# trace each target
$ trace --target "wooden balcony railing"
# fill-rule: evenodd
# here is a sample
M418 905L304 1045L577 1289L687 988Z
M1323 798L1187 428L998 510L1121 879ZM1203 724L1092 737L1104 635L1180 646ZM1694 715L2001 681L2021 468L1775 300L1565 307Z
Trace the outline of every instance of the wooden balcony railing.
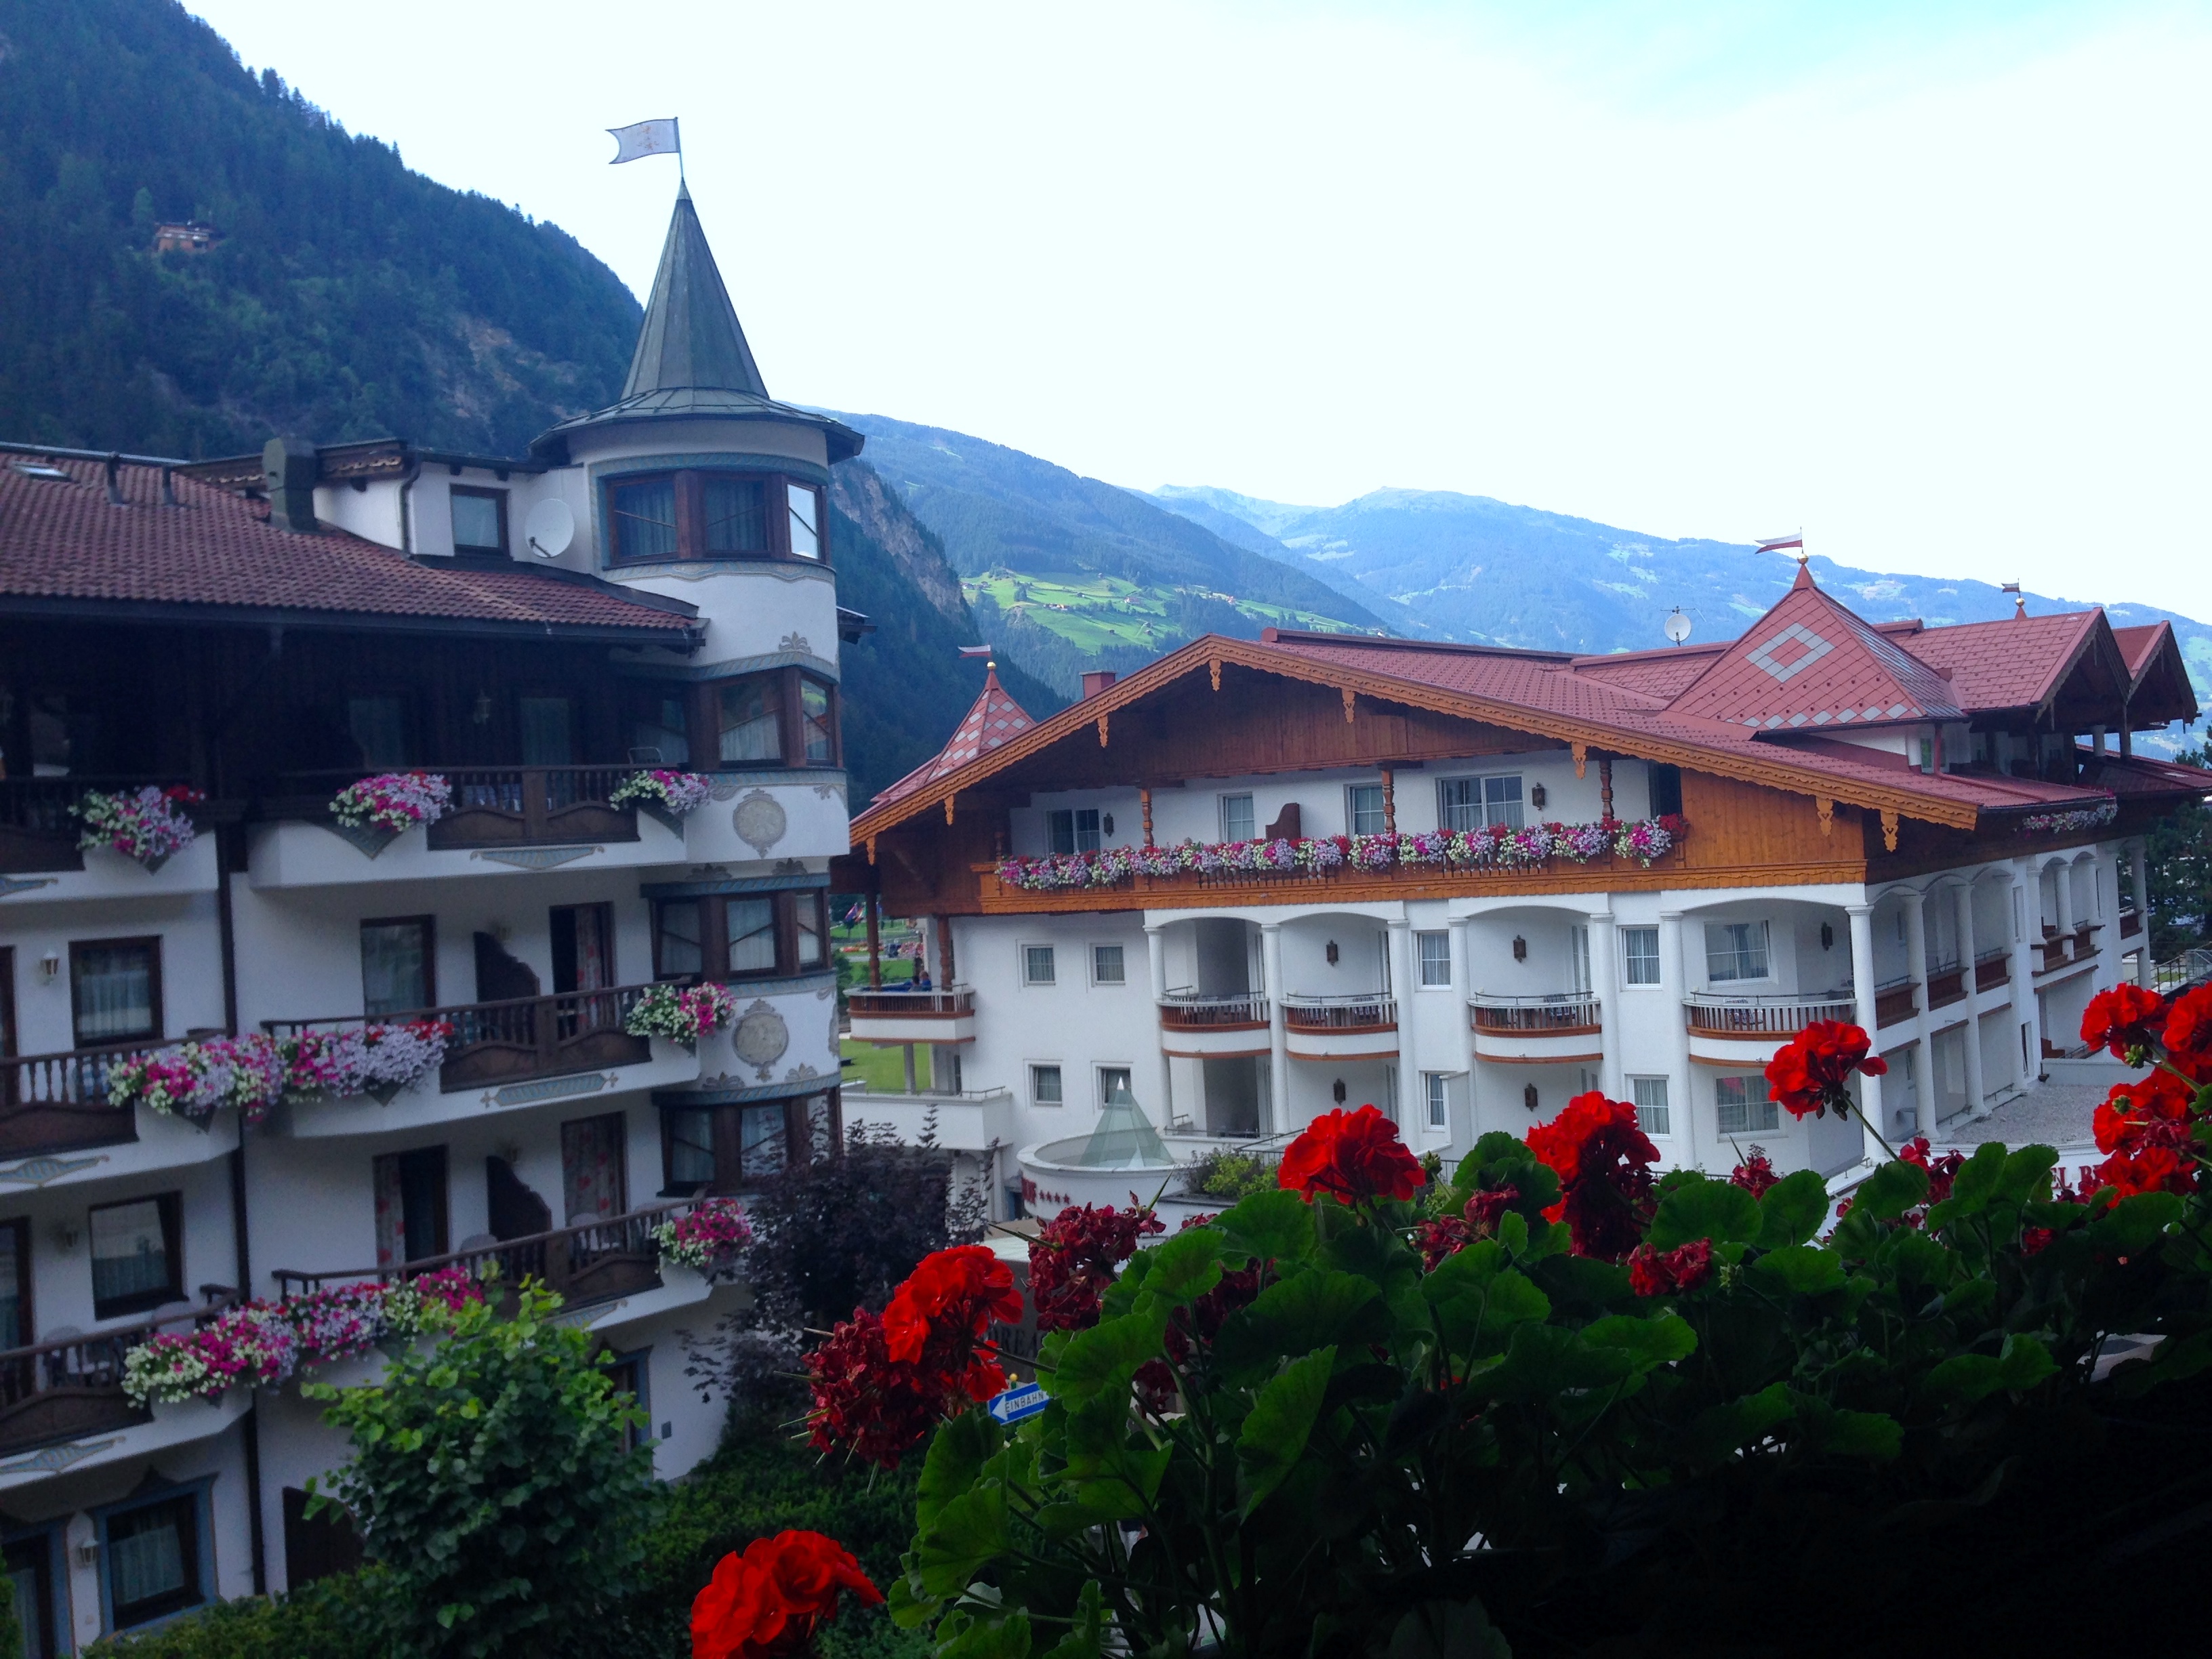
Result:
M398 1024L434 1018L455 1027L439 1075L441 1091L451 1092L490 1085L561 1076L645 1062L651 1058L650 1039L625 1032L623 1022L647 987L628 987L452 1006L368 1018L355 1016L264 1023L271 1035L284 1036L310 1029L333 1030L368 1024Z
M2131 908L2122 911L2120 915L2119 928L2122 938L2130 938L2139 935L2142 930L2142 913Z
M582 842L636 841L639 837L634 805L613 806L607 798L639 769L632 765L539 767L422 766L385 769L423 772L444 777L453 792L445 815L426 829L427 846L436 850L573 844ZM329 803L347 786L374 773L352 769L286 774L264 788L258 807L263 817L330 823Z
M1546 996L1475 996L1469 1000L1473 1029L1479 1031L1528 1035L1583 1035L1598 1033L1601 1028L1601 1008L1599 1001L1586 994L1575 993Z
M1193 992L1170 992L1158 1001L1160 1024L1164 1030L1250 1030L1267 1027L1271 1018L1268 1000L1263 996L1248 993L1209 996Z
M1796 1035L1810 1024L1820 1020L1856 1021L1856 1008L1851 998L1832 994L1823 997L1729 997L1695 993L1685 1001L1687 1023L1690 1031L1723 1037L1783 1041Z
M1382 994L1335 997L1285 996L1282 999L1287 1030L1321 1035L1332 1032L1395 1030L1398 1023L1395 1000Z
M501 1284L510 1288L533 1278L562 1294L571 1306L608 1300L657 1288L662 1284L653 1231L691 1209L696 1200L685 1199L635 1210L600 1220L469 1248L397 1266L315 1272L282 1268L273 1272L283 1298L308 1293L335 1284L404 1281L446 1267L460 1267L481 1279L495 1274Z
M1914 981L1909 978L1875 988L1875 1020L1878 1027L1885 1027L1913 1018L1917 1011L1915 994L1918 988ZM1929 980L1930 1007L1936 1006L1933 998L1937 977L1931 974Z
M202 1323L237 1301L235 1294L226 1290L212 1295L206 1308L92 1334L80 1334L0 1352L0 1455L146 1422L150 1413L130 1402L122 1387L125 1355L160 1328Z
M956 987L940 991L855 990L848 994L848 1007L852 1015L884 1018L946 1018L972 1016L975 1012L975 994L971 988Z
M2002 947L1978 954L1974 961L1974 982L1977 992L1987 991L2008 983L2011 974L2010 949Z
M2048 973L2065 965L2069 960L2068 942L2070 936L2048 937L2034 948L2039 952L2040 961L2035 971L2041 973Z
M137 1139L136 1109L109 1105L109 1074L118 1062L166 1045L137 1043L103 1046L49 1054L0 1058L0 1156L15 1157L130 1142Z
M1966 988L1966 969L1963 964L1953 963L1939 969L1930 969L1927 982L1927 1004L1930 1010L1948 1006L1964 999L1967 994Z

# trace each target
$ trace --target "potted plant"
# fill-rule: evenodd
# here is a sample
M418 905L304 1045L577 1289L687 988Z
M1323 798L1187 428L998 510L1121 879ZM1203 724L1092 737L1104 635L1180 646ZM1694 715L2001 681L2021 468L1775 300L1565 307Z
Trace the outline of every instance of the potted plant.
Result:
M133 792L112 793L88 790L70 811L84 823L78 846L82 849L106 848L137 860L150 872L157 872L174 854L195 841L197 831L187 809L204 803L204 793L184 785L163 788L149 785Z
M357 781L339 792L330 805L336 831L373 858L401 833L417 826L426 826L443 817L452 803L452 786L447 778L424 771L380 774Z

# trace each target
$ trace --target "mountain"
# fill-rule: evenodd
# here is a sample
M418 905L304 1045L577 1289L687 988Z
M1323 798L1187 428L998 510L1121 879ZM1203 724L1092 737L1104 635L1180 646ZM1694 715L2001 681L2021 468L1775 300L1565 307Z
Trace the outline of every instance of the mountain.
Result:
M478 195L452 191L406 169L396 149L346 131L268 70L255 77L216 32L170 0L0 0L0 434L30 441L197 456L255 450L274 432L334 441L401 433L430 447L514 454L553 421L612 402L628 366L641 308L613 272L564 232ZM156 223L197 220L217 233L207 252L154 252Z

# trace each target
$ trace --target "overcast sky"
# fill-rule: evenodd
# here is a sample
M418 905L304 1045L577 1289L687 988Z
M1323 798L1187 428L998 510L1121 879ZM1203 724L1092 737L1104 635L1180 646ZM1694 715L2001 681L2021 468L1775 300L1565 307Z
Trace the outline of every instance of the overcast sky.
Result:
M1812 550L1871 568L1972 575L2083 599L2148 600L2212 618L2212 540L2202 507L2212 371L2205 167L2212 141L2212 4L1662 3L1012 6L381 3L373 14L283 0L197 0L250 65L270 66L352 128L396 142L412 167L563 224L643 294L676 185L670 161L608 167L610 125L680 115L693 192L771 391L785 398L953 427L1124 484L1210 483L1278 500L1332 504L1380 486L1460 489L1664 535L1745 538L1803 527Z

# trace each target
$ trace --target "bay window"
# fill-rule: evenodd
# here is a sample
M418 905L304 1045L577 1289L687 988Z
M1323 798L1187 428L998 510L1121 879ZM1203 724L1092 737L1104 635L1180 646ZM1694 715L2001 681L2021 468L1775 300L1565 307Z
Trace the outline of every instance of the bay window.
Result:
M836 697L832 685L793 667L715 684L709 690L717 755L723 764L735 767L836 766L841 762Z
M605 501L610 562L620 564L677 560L790 558L824 562L829 554L823 492L817 483L784 475L689 469L662 473L621 475L607 481Z
M773 893L671 897L653 902L654 974L660 980L707 978L722 981L788 975L818 970L828 963L826 897L820 889Z
M708 1106L664 1105L661 1109L666 1196L753 1190L788 1166L817 1161L835 1153L840 1130L837 1091L832 1090L775 1100L720 1103Z

